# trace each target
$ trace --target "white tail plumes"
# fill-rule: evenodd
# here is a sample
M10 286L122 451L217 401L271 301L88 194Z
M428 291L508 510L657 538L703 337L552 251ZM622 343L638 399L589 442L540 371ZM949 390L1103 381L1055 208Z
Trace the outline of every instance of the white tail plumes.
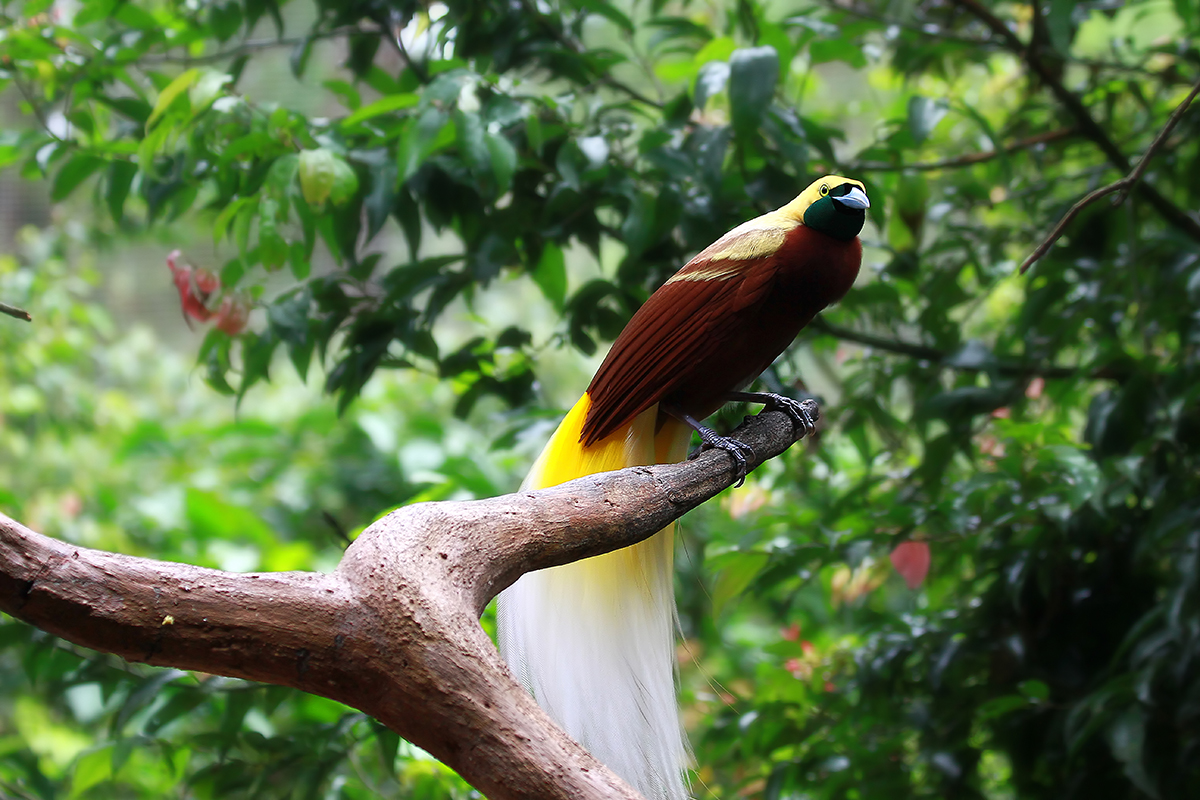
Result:
M593 754L650 800L685 800L689 795L684 775L689 751L679 719L675 683L675 640L676 616L673 590L673 525L636 546L571 564L527 574L500 596L498 608L499 648L516 675L553 719ZM584 475L635 465L683 459L691 431L668 424L654 437L656 406L646 411L625 428L586 449L578 443L580 426L589 401L586 394L561 424L525 481L523 489L550 486Z

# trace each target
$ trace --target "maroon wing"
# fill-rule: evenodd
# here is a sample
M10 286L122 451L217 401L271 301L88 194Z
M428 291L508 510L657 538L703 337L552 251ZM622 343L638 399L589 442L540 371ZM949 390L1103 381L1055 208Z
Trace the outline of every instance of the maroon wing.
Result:
M767 257L742 262L735 271L716 272L720 277L670 280L654 293L638 311L618 337L588 388L591 404L580 438L586 446L603 438L670 393L687 374L715 357L770 290L775 274L775 258ZM694 265L690 264L678 274L683 275Z

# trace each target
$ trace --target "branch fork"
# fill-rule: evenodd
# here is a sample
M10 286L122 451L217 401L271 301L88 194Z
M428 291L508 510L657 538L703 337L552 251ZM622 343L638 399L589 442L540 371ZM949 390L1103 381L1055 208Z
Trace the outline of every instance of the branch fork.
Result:
M732 457L716 449L684 463L631 468L582 478L556 487L476 501L424 503L401 508L374 523L353 542L333 574L298 572L238 574L81 548L36 533L0 514L0 610L75 643L135 661L288 686L334 699L361 710L442 760L489 798L543 798L547 800L639 797L629 786L558 728L513 677L477 621L488 601L526 572L573 561L635 544L732 484L737 477ZM804 434L785 413L770 411L749 419L732 436L748 448L750 470L782 452ZM806 400L806 408L816 417L817 404Z

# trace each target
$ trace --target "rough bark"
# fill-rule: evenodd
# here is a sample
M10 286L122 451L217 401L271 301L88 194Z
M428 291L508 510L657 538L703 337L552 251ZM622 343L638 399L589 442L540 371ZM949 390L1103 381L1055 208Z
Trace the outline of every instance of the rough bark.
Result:
M584 478L553 488L476 501L416 504L393 512L366 529L347 550L336 572L238 574L81 548L36 533L0 514L0 610L77 644L137 662L195 670L302 689L358 708L443 761L491 799L638 798L633 790L560 730L513 679L477 620L489 600L525 572L593 556L638 542L735 482L732 460L722 451L709 451L684 464L638 467ZM750 469L786 450L801 434L783 412L766 412L747 421L733 436L754 448Z

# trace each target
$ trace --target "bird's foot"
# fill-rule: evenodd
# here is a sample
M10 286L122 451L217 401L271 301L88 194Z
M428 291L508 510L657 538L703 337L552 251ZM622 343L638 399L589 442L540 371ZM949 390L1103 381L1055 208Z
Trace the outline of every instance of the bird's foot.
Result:
M753 392L732 392L729 396L731 400L736 400L761 403L766 408L782 411L790 417L801 437L812 434L816 432L816 420L820 418L819 404L812 400L799 401L789 397L773 393Z
M710 449L719 449L729 454L735 465L735 472L737 476L737 482L733 486L738 487L743 484L749 471L748 459L754 455L753 447L735 439L717 434L710 429L701 426L696 429L701 438L703 443L697 454Z
M675 409L664 408L665 412L685 423L698 433L702 441L702 447L689 458L693 458L708 449L719 449L727 453L733 461L737 478L736 486L742 486L749 471L749 458L754 456L754 451L751 446L730 437L721 436L692 417Z

